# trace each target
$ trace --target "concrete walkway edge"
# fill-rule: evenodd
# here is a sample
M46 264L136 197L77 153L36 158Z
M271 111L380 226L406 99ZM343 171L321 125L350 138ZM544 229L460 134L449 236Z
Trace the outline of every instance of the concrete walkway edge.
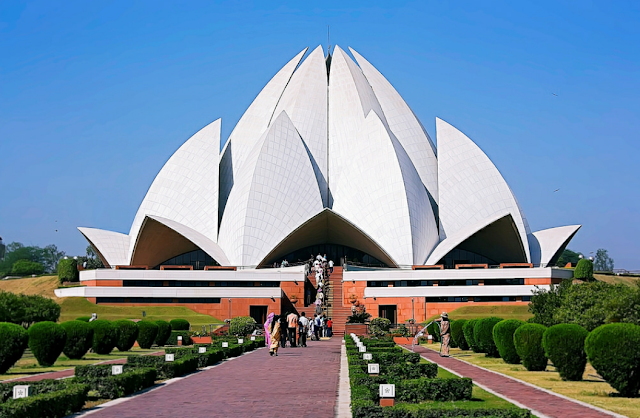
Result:
M336 418L352 418L352 415L350 405L351 396L349 376L348 362L346 354L346 347L343 340L341 348L340 366L339 381L338 398L336 406Z

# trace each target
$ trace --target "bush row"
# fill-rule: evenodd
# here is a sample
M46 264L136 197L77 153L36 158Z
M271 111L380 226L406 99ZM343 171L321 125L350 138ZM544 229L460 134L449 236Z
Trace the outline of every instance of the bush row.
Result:
M90 387L90 393L91 397L106 399L113 399L126 396L152 386L156 380L157 376L157 372L155 368L134 368L125 366L122 374L116 375L112 375L112 365L90 365L88 366L77 366L75 370L76 381L81 383L86 384Z
M32 391L32 395L26 398L16 399L9 399L0 404L0 418L29 418L38 417L61 418L81 410L87 399L87 394L89 390L89 386L67 381L62 381L58 384L53 384L37 382L31 382L30 385ZM13 385L2 384L4 392L4 386L11 386L11 391Z

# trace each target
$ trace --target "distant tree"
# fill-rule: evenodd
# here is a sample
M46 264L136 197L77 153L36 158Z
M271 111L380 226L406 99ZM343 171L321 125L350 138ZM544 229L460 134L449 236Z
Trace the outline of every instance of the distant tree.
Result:
M557 310L562 306L565 294L572 285L571 280L564 280L558 285L550 285L549 290L537 288L533 292L529 306L529 312L533 314L532 322L540 324L548 327L558 324L557 320L555 316Z
M24 326L26 329L35 322L48 321L56 322L59 319L61 307L51 299L37 295L18 295L8 292L0 291L0 322L9 322Z
M614 268L614 261L608 254L607 250L602 248L597 250L596 255L594 261L594 271L612 271Z
M13 265L11 271L11 275L21 276L25 276L33 274L40 274L44 272L44 266L40 263L27 260L17 260Z
M555 264L559 267L563 267L568 263L577 264L580 259L581 254L573 251L569 249L565 249L559 258L557 263Z
M43 249L43 253L44 263L43 263L46 272L53 272L56 270L59 260L65 256L65 252L58 250L56 245L52 244L47 246Z
M103 268L104 266L101 260L91 245L86 246L86 256L80 257L79 262L87 269L94 269ZM86 265L83 264L86 262Z
M593 263L591 260L582 258L578 263L574 271L574 278L585 281L590 281L594 280L593 273Z

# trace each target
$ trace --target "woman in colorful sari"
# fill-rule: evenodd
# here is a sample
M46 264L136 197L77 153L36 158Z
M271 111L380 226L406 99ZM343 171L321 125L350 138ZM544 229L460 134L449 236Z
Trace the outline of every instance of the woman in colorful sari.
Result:
M270 346L271 342L270 327L274 317L275 313L271 312L268 316L266 320L264 325L265 333L265 338L266 346Z
M269 352L272 357L275 353L275 356L279 355L277 353L279 347L281 335L281 331L280 316L276 314L273 318L270 329L270 336L271 342L269 346L270 350Z

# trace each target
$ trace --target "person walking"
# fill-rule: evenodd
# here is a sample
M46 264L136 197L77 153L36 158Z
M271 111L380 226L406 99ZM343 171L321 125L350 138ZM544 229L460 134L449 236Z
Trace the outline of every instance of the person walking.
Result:
M290 344L292 348L296 347L296 335L298 324L298 316L293 312L291 312L287 317L289 340Z
M306 341L309 324L309 320L305 317L305 312L301 312L300 318L298 320L299 335L299 339L298 342L301 347L307 347Z
M319 341L320 337L319 335L321 326L321 317L322 316L318 315L315 317L314 324L314 332L315 340L318 341Z
M329 264L328 262L329 268L329 272L333 274L334 264L333 260L329 260Z
M436 322L440 322L440 329L441 339L442 343L440 356L445 357L449 357L450 330L450 323L447 312L443 312L441 315L441 318L435 320Z
M280 319L281 319L279 315L275 315L272 319L273 319L270 325L269 337L271 342L269 346L269 352L272 357L274 355L277 356L281 335Z
M332 337L332 319L328 317L327 324L328 337Z
M286 315L284 314L279 316L280 331L280 345L281 349L286 347L287 337L287 326Z

